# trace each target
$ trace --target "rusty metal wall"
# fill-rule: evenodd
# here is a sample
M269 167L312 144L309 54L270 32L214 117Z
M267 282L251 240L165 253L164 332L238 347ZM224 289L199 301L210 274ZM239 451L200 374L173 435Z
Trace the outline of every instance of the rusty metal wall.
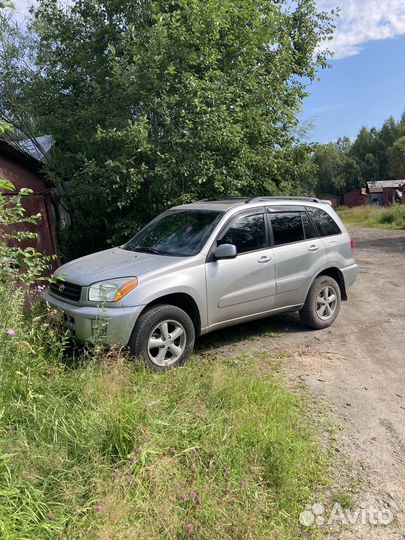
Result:
M320 197L318 198L323 199L330 200L333 208L337 208L337 207L341 206L342 202L342 197L341 195L331 194L322 194L318 196Z
M29 215L40 213L41 218L38 224L20 224L14 227L15 231L28 230L37 233L38 238L24 242L23 247L32 246L45 255L57 255L55 231L55 221L52 209L52 204L50 200L50 188L42 178L39 172L32 171L23 165L4 155L0 155L0 177L4 177L13 183L17 191L23 187L29 188L33 190L33 195L23 197L23 205Z
M401 188L395 187L384 187L383 190L383 205L386 206L390 205L394 203L396 199L395 194L396 196L396 192L401 190Z
M367 204L367 196L362 194L361 190L359 189L360 190L355 190L344 194L343 199L344 197L344 206L349 207L361 206Z

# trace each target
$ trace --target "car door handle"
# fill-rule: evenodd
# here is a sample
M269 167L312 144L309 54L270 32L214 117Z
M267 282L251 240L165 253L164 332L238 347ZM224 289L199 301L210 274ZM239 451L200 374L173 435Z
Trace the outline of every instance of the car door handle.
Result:
M266 263L271 261L273 257L263 256L257 261L260 263Z
M312 246L309 246L308 251L314 252L318 250L319 250L319 246L314 245L310 245Z

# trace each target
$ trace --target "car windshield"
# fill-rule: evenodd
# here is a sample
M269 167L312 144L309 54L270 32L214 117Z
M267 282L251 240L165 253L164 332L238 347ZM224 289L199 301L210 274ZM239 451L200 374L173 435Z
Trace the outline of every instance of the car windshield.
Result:
M222 212L207 210L179 210L177 211L169 211L159 216L132 238L124 247L124 249L140 252L174 256L191 256L198 253L221 216Z

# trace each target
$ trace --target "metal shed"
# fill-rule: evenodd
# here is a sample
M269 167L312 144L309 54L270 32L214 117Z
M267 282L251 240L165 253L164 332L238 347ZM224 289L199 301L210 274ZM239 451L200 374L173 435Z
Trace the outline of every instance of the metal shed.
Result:
M369 204L380 205L386 206L402 199L402 188L405 184L405 180L401 179L397 180L373 181L367 182L368 190L368 200Z
M350 192L344 193L344 206L350 207L361 206L367 204L367 195L364 188L354 190Z
M46 179L43 173L43 163L22 150L15 147L4 140L0 140L0 176L5 178L12 182L16 189L15 193L9 192L4 193L5 196L11 196L16 193L19 189L23 187L32 189L33 194L23 198L23 204L29 215L40 213L41 218L38 224L34 225L24 223L15 227L15 231L22 230L27 230L38 233L37 239L30 240L25 242L23 247L32 246L45 255L57 255L57 250L55 228L55 215L50 196L54 186Z

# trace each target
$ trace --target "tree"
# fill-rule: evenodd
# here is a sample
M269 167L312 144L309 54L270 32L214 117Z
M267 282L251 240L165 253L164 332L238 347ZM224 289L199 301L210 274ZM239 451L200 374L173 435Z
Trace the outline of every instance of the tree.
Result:
M366 186L366 182L364 180L358 160L354 158L349 156L345 156L343 167L343 174L345 178L345 183L344 188L339 192L341 193L345 191L350 191L361 188Z
M399 123L396 122L393 116L390 116L384 123L381 129L378 134L378 137L383 143L386 148L394 146L393 145L400 135Z
M0 176L0 298L3 300L10 297L10 287L21 286L22 283L29 285L42 277L44 271L48 266L47 259L31 247L21 247L20 243L37 237L36 233L26 230L20 230L16 232L13 228L25 223L37 224L41 214L28 216L21 202L23 197L32 194L32 190L23 187L15 194L15 186L8 180ZM4 137L13 132L12 125L0 120L0 137ZM0 0L0 18L5 16L4 10L13 8L12 2Z
M320 145L315 154L315 162L318 168L316 190L318 194L338 194L361 187L361 175L357 160L347 155L341 150L337 144L332 143L327 145Z
M318 69L326 66L327 52L317 52L319 43L330 36L332 29L329 14L316 11L315 0L275 0L268 2L256 0L76 0L65 8L55 0L40 0L34 11L30 28L35 37L30 48L35 71L25 73L24 96L39 132L52 134L55 140L54 161L58 165L48 172L57 182L64 178L72 219L72 228L69 232L70 256L103 248L108 242L121 243L146 221L166 207L213 195L303 193L307 187L300 184L307 175L310 147L299 144L296 136L297 114L306 91L304 80L313 79Z
M313 155L313 162L316 168L315 179L315 191L320 194L334 193L339 194L366 186L367 181L395 179L405 179L405 112L398 123L392 116L385 122L380 131L375 128L368 129L363 126L353 144L348 137L339 138L336 142L325 145L317 145Z
M352 142L349 137L345 136L343 137L339 137L336 142L336 147L341 151L346 154L348 154L352 146Z
M362 128L357 137L350 150L351 155L358 159L362 172L363 177L368 181L375 180L387 180L390 176L389 165L391 149L395 141L400 135L400 125L391 115L384 123L381 129L372 128L369 130Z
M405 179L405 135L396 140L392 147L389 159L389 174L390 178L397 179Z
M30 55L31 35L23 31L18 23L13 18L13 10L2 10L0 14L0 120L13 127L12 135L13 141L18 143L19 139L30 139L40 154L43 150L36 142L35 136L36 132L35 119L30 108L30 88L34 67L31 63Z
M366 155L372 152L373 140L369 130L365 127L362 127L350 149L350 155L356 158L360 161L364 159Z
M362 173L362 177L366 179L366 181L375 181L380 179L380 163L378 157L375 153L370 152L364 156L363 160L359 161L360 166Z

